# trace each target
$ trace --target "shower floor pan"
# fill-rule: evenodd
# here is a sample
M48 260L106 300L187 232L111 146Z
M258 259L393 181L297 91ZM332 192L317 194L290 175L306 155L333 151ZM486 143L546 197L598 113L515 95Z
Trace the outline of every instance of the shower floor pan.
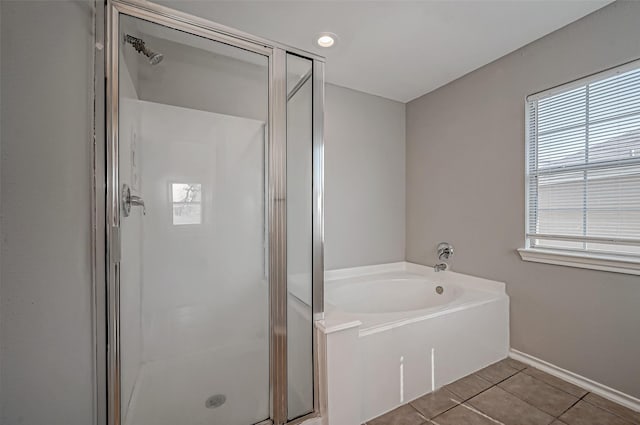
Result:
M186 356L160 360L144 363L140 369L124 421L125 425L210 425L214 424L227 425L248 425L260 422L269 416L269 369L267 347L255 345L256 346L235 346L231 348L206 350Z

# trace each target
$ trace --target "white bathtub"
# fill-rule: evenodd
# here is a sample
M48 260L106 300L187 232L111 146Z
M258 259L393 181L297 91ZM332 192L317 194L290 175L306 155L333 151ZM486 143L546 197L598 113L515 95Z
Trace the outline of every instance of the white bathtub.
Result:
M401 272L390 272L356 278L350 278L333 281L327 288L326 299L331 307L340 311L366 315L381 314L407 313L434 308L449 304L461 294L460 289L452 285L443 286L418 274L403 271Z
M437 273L431 268L408 263L394 263L385 265L330 271L325 275L325 320L318 323L326 358L327 397L329 425L357 425L473 372L507 356L509 344L508 323L508 300L503 283L447 271Z

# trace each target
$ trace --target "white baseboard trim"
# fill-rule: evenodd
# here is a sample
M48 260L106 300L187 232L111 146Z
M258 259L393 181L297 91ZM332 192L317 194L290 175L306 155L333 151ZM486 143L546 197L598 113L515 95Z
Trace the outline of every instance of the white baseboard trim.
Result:
M640 399L634 397L612 388L562 368L533 356L511 348L509 352L509 357L536 368L573 384L593 393L636 411L640 411Z

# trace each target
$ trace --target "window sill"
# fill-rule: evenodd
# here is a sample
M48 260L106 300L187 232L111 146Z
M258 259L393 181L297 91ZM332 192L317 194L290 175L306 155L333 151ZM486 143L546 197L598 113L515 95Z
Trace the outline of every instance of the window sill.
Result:
M603 254L581 253L567 252L558 250L534 248L523 248L517 249L523 261L527 261L581 268L620 273L636 275L640 275L640 257L620 256Z

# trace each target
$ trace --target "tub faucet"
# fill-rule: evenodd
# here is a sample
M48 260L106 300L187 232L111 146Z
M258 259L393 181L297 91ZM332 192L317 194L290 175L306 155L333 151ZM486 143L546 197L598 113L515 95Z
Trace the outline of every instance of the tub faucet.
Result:
M437 256L440 263L437 263L434 267L435 272L446 271L449 267L447 261L450 260L454 253L454 248L450 243L446 242L440 242L437 247Z
M437 248L437 252L438 258L439 260L444 261L451 259L451 257L453 257L454 252L454 248L450 243L446 242L440 242Z
M447 263L441 262L443 263L438 263L434 266L434 270L435 272L446 271L448 268L449 267Z

